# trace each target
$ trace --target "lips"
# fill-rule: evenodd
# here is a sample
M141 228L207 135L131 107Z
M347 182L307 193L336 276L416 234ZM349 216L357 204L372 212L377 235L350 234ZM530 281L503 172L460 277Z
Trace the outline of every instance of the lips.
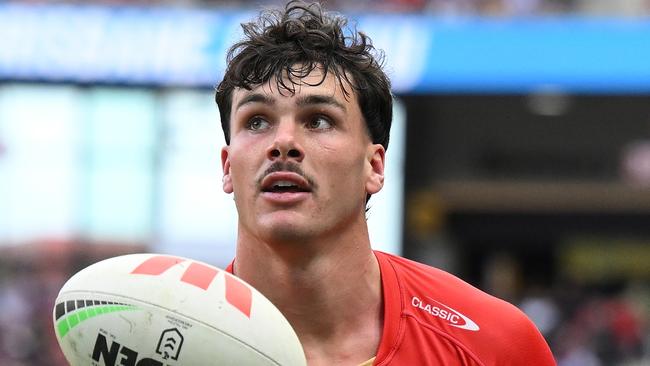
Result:
M275 172L265 176L261 183L261 188L262 192L273 193L292 193L311 192L312 190L308 181L299 174L291 172Z

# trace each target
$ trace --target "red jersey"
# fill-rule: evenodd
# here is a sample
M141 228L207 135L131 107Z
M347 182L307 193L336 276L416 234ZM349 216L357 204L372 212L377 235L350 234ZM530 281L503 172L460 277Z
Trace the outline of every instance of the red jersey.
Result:
M546 366L556 365L548 345L533 323L516 307L476 288L447 272L391 254L375 251L380 267L384 304L384 320L383 331L374 366L423 366L427 365L454 366ZM232 274L232 263L225 269Z
M397 256L375 251L381 270L384 304L384 328L376 359L373 365L379 366L390 365L482 365L511 365L542 366L555 365L554 359L546 342L533 323L515 306L489 295L454 276L441 270Z

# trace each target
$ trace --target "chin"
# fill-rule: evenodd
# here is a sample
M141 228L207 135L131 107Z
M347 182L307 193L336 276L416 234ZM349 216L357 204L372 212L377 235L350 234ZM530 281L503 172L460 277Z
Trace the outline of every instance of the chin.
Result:
M289 244L293 245L298 244L305 243L307 236L295 231L283 230L278 230L274 232L269 236L271 242L285 244Z
M268 222L261 226L261 231L262 237L267 239L269 242L292 243L296 242L299 243L303 243L316 233L313 229L299 223L298 220L273 220L273 222Z

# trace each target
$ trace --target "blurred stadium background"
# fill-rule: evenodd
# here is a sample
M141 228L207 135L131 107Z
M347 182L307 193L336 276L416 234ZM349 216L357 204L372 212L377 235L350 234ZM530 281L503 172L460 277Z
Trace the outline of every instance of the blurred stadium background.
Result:
M650 0L365 0L361 1L325 1L328 8L349 14L385 53L396 96L396 121L390 149L386 191L372 201L369 218L374 246L446 269L525 310L548 339L560 366L650 365L650 60ZM64 280L77 270L104 257L150 250L188 256L224 267L234 252L236 217L231 199L221 192L219 150L224 141L211 91L223 72L225 48L239 35L239 23L275 1L166 0L67 2L66 1L0 1L0 365L65 365L54 338L50 319L53 300Z

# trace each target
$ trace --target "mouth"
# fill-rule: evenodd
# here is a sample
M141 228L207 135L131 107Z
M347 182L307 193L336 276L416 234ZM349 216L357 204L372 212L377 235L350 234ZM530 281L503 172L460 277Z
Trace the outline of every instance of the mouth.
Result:
M262 188L262 192L279 193L286 193L305 192L309 192L309 190L301 187L289 181L278 181L271 186L266 188Z
M265 193L306 193L312 191L311 187L307 180L298 174L291 172L276 172L268 175L262 180L261 191Z

